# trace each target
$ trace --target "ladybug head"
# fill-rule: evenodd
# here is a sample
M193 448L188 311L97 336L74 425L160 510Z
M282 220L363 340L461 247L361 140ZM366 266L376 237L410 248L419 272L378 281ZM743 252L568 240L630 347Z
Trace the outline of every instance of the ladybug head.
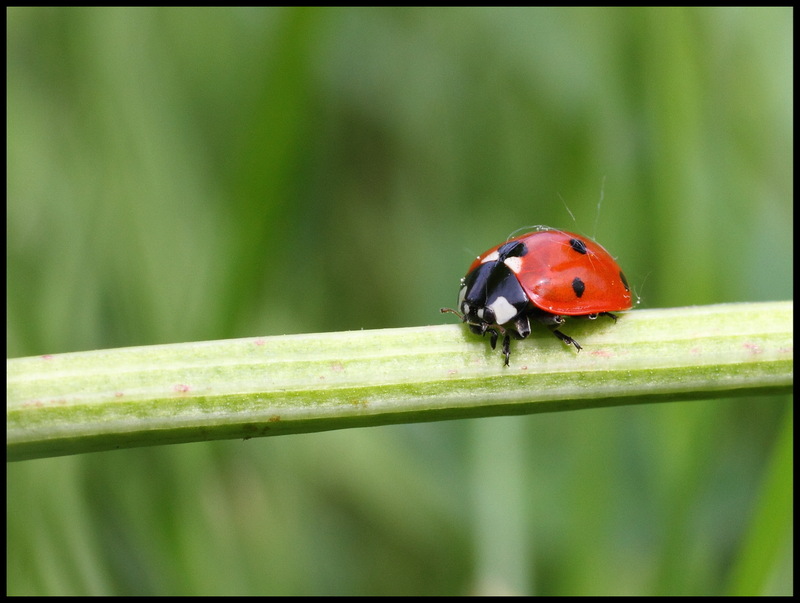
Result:
M528 299L515 275L503 261L488 261L479 265L464 277L459 295L458 308L474 333L482 334L493 325L501 325L511 322L523 312L528 304Z

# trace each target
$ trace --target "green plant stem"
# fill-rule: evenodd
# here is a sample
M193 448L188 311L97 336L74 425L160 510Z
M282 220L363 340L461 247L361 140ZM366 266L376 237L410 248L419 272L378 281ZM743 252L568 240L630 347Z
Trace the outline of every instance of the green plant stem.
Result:
M309 432L385 424L518 414L652 402L791 392L793 385L793 302L771 302L632 311L620 316L619 321L570 319L563 329L584 345L580 354L540 328L525 341L512 341L511 365L505 368L501 354L460 324L396 329L279 336L92 351L7 360L7 459L19 460L148 445Z

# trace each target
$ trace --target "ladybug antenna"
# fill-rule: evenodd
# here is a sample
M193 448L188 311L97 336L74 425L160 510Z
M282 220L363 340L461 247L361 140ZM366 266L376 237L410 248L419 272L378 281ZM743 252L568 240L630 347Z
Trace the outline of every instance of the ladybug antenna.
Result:
M557 193L559 198L564 206L567 212L570 216L577 229L577 221L573 213L569 207L560 193Z
M634 307L640 305L642 301L642 297L636 289L637 289L635 286L632 291L633 295L637 298L633 306ZM652 271L651 271L646 274L644 278L639 285L638 289L644 292L644 286L646 282Z
M596 239L599 220L601 207L602 203L604 199L604 190L605 186L606 176L604 175L602 179L600 194L597 204L596 209L596 213L593 233L591 238Z

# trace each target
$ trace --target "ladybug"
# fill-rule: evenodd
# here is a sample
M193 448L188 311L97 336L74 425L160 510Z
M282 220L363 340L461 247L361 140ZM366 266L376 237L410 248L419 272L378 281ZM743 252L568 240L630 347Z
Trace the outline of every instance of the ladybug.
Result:
M531 332L531 320L547 325L556 337L580 351L582 347L577 341L558 330L568 316L584 316L593 319L601 315L617 320L613 312L632 308L632 297L627 280L614 258L599 244L583 236L560 230L543 228L511 239L481 254L472 264L461 282L457 310L442 308L442 312L455 313L477 334L491 333L491 348L495 349L498 337L503 334L502 352L508 367L510 354L510 337L524 340Z

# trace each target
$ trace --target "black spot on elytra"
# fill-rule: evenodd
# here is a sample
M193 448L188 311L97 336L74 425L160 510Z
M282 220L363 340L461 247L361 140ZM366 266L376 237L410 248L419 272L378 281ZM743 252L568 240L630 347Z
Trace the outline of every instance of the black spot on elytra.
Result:
M575 277L572 282L572 286L573 290L578 298L582 297L585 290L585 285L583 281L579 277Z
M522 257L528 254L528 248L522 241L513 241L500 246L498 253L499 257L504 260L505 258L512 257Z
M629 285L627 280L623 272L621 270L619 274L619 275L624 286L626 291L630 291Z
M570 244L573 250L581 254L587 254L587 250L586 246L584 242L575 238L570 239Z

